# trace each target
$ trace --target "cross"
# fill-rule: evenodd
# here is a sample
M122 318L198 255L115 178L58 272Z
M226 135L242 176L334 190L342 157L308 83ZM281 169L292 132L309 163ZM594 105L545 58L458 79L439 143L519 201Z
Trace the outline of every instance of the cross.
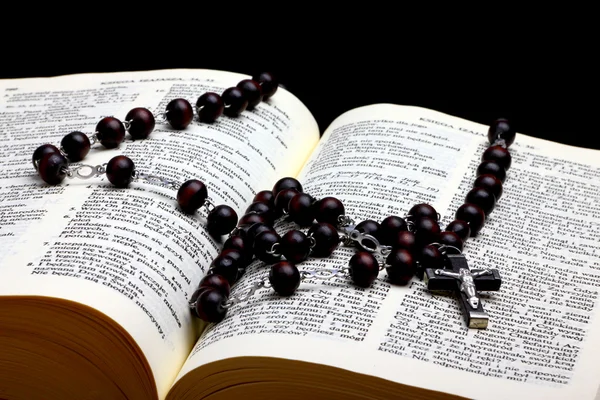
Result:
M476 291L496 291L500 289L501 283L501 278L497 269L474 270L470 269L463 254L451 254L446 256L450 262L451 268L445 269L433 269L429 268L425 269L424 280L427 285L428 290L432 291L449 290L454 290L460 294L459 302L466 322L469 328L487 328L489 317L483 308Z

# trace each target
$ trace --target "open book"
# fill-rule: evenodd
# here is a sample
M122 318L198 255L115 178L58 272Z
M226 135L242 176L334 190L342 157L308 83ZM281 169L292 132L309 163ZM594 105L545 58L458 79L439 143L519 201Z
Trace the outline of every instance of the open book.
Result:
M111 115L121 119L134 107L146 107L159 113L172 98L183 97L192 102L205 91L220 92L248 76L209 70L168 70L0 81L0 399L248 399L252 398L335 399L446 398L450 395L468 398L595 399L600 379L595 363L600 355L598 300L600 277L600 151L570 147L519 134L510 149L513 159L500 200L478 236L465 241L464 254L472 268L497 268L503 280L499 292L482 293L483 306L490 316L488 329L468 329L455 296L430 292L416 276L406 287L389 284L383 270L372 287L362 290L340 276L328 281L306 279L293 296L284 298L262 288L250 300L232 306L223 322L208 325L191 316L188 301L220 247L205 231L205 217L184 215L177 208L174 190L137 181L128 189L115 189L104 177L87 180L67 179L57 187L44 184L32 168L31 154L42 143L58 144L66 133L77 130L92 133L100 118ZM241 216L258 191L271 188L280 177L295 176L313 197L337 196L355 221L404 215L413 204L430 203L441 215L440 227L445 228L471 188L483 149L487 148L487 127L427 109L386 104L361 107L338 117L321 136L312 114L296 97L281 87L273 97L235 119L223 116L214 124L193 123L181 132L159 124L147 140L123 142L118 149L92 149L84 164L101 164L120 153L133 159L138 170L181 181L194 178L204 181L215 204L230 204ZM355 250L341 246L328 258L311 258L299 265L300 271L344 267ZM254 262L231 292L241 294L269 273L264 263Z

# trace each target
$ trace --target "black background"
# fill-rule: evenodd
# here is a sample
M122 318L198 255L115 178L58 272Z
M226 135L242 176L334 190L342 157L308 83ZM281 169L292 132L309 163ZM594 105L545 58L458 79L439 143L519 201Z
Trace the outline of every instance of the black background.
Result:
M177 25L164 31L156 32L136 25L130 26L127 18L113 17L100 29L94 26L95 20L87 24L49 22L34 29L34 39L10 32L11 28L4 29L3 35L11 37L4 42L0 78L48 76L86 72L101 72L174 68L210 68L251 74L268 69L311 110L323 131L336 116L354 107L381 102L422 106L485 124L499 117L510 118L518 132L572 145L600 149L597 104L598 91L597 62L592 48L586 48L580 41L572 42L559 35L551 38L542 35L529 41L519 37L510 42L482 37L475 29L469 36L449 40L445 34L433 33L433 40L423 40L421 36L402 37L400 32L366 32L370 29L361 29L351 35L345 31L330 32L326 35L319 31L308 38L306 30L291 36L264 29L248 34L250 25L244 25L236 32L223 20L221 31L199 25L184 29ZM222 36L223 31L229 31L232 36Z

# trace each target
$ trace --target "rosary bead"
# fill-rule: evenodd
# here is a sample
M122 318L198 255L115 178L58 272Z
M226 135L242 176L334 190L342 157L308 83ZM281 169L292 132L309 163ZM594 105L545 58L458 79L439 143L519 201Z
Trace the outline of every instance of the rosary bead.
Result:
M298 269L292 262L286 261L280 261L272 266L269 273L269 281L271 284L274 291L282 296L289 296L293 294L300 285L301 277Z
M227 308L223 307L223 303L225 302L227 297L223 295L219 289L210 287L201 292L196 302L196 313L200 319L209 322L217 323L223 320L227 312Z
M175 129L180 130L184 129L192 122L194 113L191 104L187 100L180 98L170 101L166 107L166 118L170 125Z
M247 259L238 249L223 249L220 253L221 256L226 256L231 258L235 261L236 265L238 268L238 270L243 270L248 266Z
M128 121L130 125L128 131L132 138L137 140L140 139L146 139L155 128L155 118L151 111L145 108L139 107L133 109L129 111L125 118L125 121Z
M405 285L410 281L417 271L417 267L414 258L409 250L403 249L394 249L386 258L386 270L390 282L394 284Z
M326 197L319 200L316 204L316 211L315 216L318 222L326 222L331 224L335 226L339 224L339 217L345 215L345 209L341 201L336 198L332 197Z
M208 196L208 192L204 183L195 179L191 179L182 184L177 193L177 201L181 209L184 213L191 214L195 213L199 208L203 206Z
M391 245L394 241L397 235L401 231L407 231L408 229L406 222L403 218L396 216L388 216L381 222L379 232L379 239L381 243L387 245Z
M278 88L278 82L273 74L268 72L263 72L253 76L252 79L260 84L262 90L263 96L263 100L266 100L274 95Z
M425 217L431 218L437 221L438 219L438 214L436 210L432 206L428 204L422 203L423 204L418 204L412 207L409 211L407 216L407 220L413 223L419 219Z
M502 118L494 121L490 126L488 130L488 139L490 144L495 144L496 140L503 139L508 148L514 141L516 136L516 132L511 126L508 120Z
M32 158L32 162L35 169L38 170L38 166L40 161L43 157L44 155L49 154L57 153L60 154L60 150L55 146L51 144L46 144L39 146L34 152Z
M511 165L512 157L507 149L498 145L488 147L482 156L482 161L495 161L501 165L505 170L509 169Z
M113 117L104 117L96 126L96 136L98 140L104 147L108 149L117 148L121 144L125 137L125 129L123 123L119 120Z
M313 222L315 218L315 199L311 196L305 193L298 193L289 201L288 210L290 220L303 227L310 226Z
M224 114L228 116L233 118L237 117L243 113L246 109L248 105L248 101L244 94L243 90L237 87L230 87L224 91L222 95L222 99L224 104Z
M277 181L274 186L272 190L275 199L280 192L286 189L294 189L298 192L304 192L301 183L297 179L290 177L284 177Z
M131 182L133 177L134 167L134 163L130 158L121 155L113 157L108 163L106 167L106 175L109 181L115 186L120 188L124 188L128 186Z
M315 257L329 257L338 246L340 241L339 233L336 228L332 225L328 223L315 223L308 231L308 236L313 238L315 242L313 249L312 247L311 255Z
M247 109L250 110L254 109L261 102L263 98L262 90L260 84L254 80L248 79L240 81L237 85L237 87L243 90L245 97L248 101Z
M227 280L230 285L232 285L237 281L239 264L235 259L229 256L220 254L214 258L210 265L209 274L215 274L220 275Z
M396 234L394 240L389 244L395 249L405 249L413 253L416 251L417 247L416 239L414 233L409 231L401 231Z
M432 244L428 244L422 248L419 258L419 262L422 268L428 268L439 269L444 267L444 257L442 253L437 246Z
M268 264L276 263L280 258L280 254L276 253L271 254L273 247L276 243L280 243L281 239L280 235L276 231L272 230L268 230L260 233L255 236L254 241L253 248L255 256L260 260Z
M288 213L289 209L289 202L296 194L301 193L297 190L293 188L288 188L290 189L285 189L280 191L277 195L274 201L275 207L275 216L277 217Z
M91 146L88 136L83 133L78 131L75 131L70 133L63 137L61 141L61 146L64 152L68 156L69 161L74 162L81 161L89 153Z
M459 237L463 241L467 239L470 235L470 229L469 224L465 221L456 219L448 224L445 231L456 233Z
M421 217L414 222L413 228L415 236L416 243L419 248L439 240L439 235L441 231L438 223L436 219L429 217Z
M268 218L264 215L256 213L250 213L243 215L239 220L237 226L239 227L250 226L256 223L271 223L271 221L267 219Z
M232 250L236 250L241 254L242 258L240 262L242 266L246 266L252 261L253 255L252 248L250 244L248 239L239 235L232 235L227 239L223 245L223 249L221 254L228 255L230 254L225 251Z
M197 99L196 105L199 121L207 123L212 123L216 121L223 113L224 109L224 103L220 95L216 93L212 92L208 92L203 94Z
M275 196L271 190L265 190L258 192L255 196L252 202L261 202L266 203L272 207L274 207Z
M484 161L480 163L477 169L476 174L478 177L482 175L489 174L493 175L497 178L503 183L506 177L506 171L498 162L494 161Z
M491 213L495 206L496 200L493 194L488 189L481 187L476 187L469 191L465 198L465 202L474 204L480 207L484 212L487 216Z
M245 211L247 215L252 213L262 215L269 223L273 223L274 219L274 208L267 203L261 202L252 202Z
M247 231L246 239L251 247L253 247L255 238L260 234L263 232L268 231L273 231L274 233L274 229L269 225L265 223L255 223L248 228Z
M66 173L68 166L68 160L59 152L54 153L46 153L40 160L38 164L38 172L41 178L48 184L55 185L61 182L66 177Z
M199 284L199 288L214 288L218 290L226 297L228 297L230 293L230 285L226 278L221 275L217 274L208 274L210 275L205 275L202 279Z
M477 177L474 183L473 187L483 187L491 191L498 202L502 194L503 190L501 181L493 175L489 174L485 174Z
M364 234L367 234L372 236L379 240L380 236L380 232L381 228L379 223L373 220L364 220L355 226L355 229Z
M470 203L465 203L458 208L455 214L456 219L465 221L469 224L470 230L470 236L476 236L485 223L485 214L483 210L478 206L474 204Z
M310 241L304 233L298 230L293 229L283 235L280 242L280 253L289 261L295 263L300 263L306 260L310 251Z
M206 228L211 235L218 236L226 234L232 231L236 226L238 219L237 214L230 206L224 205L218 205L211 211L209 213L207 217L207 224Z
M444 231L440 233L439 243L449 246L455 247L461 253L463 249L463 240L456 232L448 231ZM455 249L450 248L449 251L451 253L457 253ZM468 224L467 227L468 229Z
M349 272L353 281L357 286L365 288L370 286L374 282L378 275L379 271L379 264L376 258L370 252L360 251L355 254L349 261Z

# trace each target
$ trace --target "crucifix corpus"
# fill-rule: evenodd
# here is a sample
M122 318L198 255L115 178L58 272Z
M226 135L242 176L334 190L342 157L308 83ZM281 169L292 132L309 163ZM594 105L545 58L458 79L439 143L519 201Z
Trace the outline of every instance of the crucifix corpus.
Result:
M500 289L501 283L501 278L497 269L470 270L464 255L460 254L456 255L452 254L447 256L450 262L451 268L445 269L435 269L427 268L423 277L429 291L443 291L454 290L459 296L459 301L466 323L469 328L476 328L483 329L487 328L489 317L483 308L477 293L479 291L496 291Z

